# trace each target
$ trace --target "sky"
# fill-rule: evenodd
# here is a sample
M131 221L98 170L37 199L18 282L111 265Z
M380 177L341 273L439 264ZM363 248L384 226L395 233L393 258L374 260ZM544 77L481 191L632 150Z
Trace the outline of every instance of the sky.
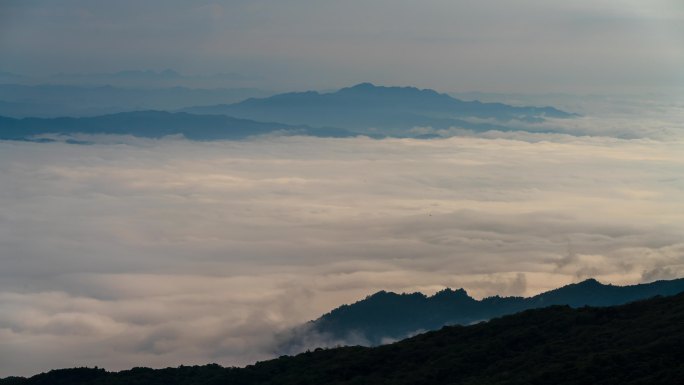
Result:
M684 277L684 3L676 0L479 1L441 0L146 1L0 0L0 70L44 80L57 73L86 74L169 68L206 80L210 74L225 73L239 85L271 90L328 90L367 81L387 85L407 85L472 96L471 90L485 92L487 100L554 105L582 116L534 124L538 132L547 124L556 133L500 132L474 133L452 127L449 137L429 140L263 136L243 141L194 142L178 137L156 139L104 136L76 136L90 145L0 141L0 376L29 375L56 368L97 365L111 370L201 364L243 365L274 356L279 335L344 303L351 303L379 290L433 293L447 287L464 288L477 299L492 295L530 295L589 278L620 285Z
M170 68L190 74L232 73L251 79L246 85L275 90L330 89L367 81L391 85L409 85L449 92L555 92L619 94L626 93L663 92L680 94L684 84L684 3L678 0L585 0L569 1L519 0L427 0L423 1L393 0L336 1L324 0L267 0L207 1L149 0L91 1L5 0L0 3L0 48L3 58L0 70L32 75L60 73L91 73Z

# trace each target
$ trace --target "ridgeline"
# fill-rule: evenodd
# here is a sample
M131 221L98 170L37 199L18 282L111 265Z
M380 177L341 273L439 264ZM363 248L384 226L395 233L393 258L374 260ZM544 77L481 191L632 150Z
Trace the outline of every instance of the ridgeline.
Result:
M462 384L527 384L618 384L622 385L637 384L681 385L684 380L684 293L670 297L660 297L619 306L598 308L559 306L530 310L470 326L449 326L392 344L371 348L357 346L318 350L258 363L244 368L226 368L216 365L170 368L157 370L141 368L117 372L86 368L55 370L28 378L13 377L0 380L0 385L156 385L210 385L367 384L419 385Z

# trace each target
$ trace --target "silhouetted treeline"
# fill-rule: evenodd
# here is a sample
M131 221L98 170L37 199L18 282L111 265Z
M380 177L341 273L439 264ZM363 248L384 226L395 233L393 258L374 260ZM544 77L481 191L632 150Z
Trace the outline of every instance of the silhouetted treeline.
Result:
M347 347L332 349L319 349L292 357L287 356L242 368L223 368L217 365L172 368L157 370L140 368L114 373L99 369L75 369L57 370L25 379L13 378L0 380L0 385L16 384L27 385L156 385L223 384L227 385L298 384L396 384L429 385L450 384L622 384L684 384L684 293L671 297L662 297L615 307L574 309L568 306L556 306L528 311L470 326L454 326L427 333L396 343L373 348Z
M296 339L309 336L312 331L319 335L319 339L333 341L350 341L372 346L380 344L388 340L400 340L419 331L437 330L443 326L457 324L464 325L526 310L554 305L568 305L572 307L591 306L613 306L661 295L667 296L684 292L684 279L680 279L627 286L604 285L592 278L582 282L569 285L528 298L495 296L477 300L469 296L463 289L455 290L446 289L429 297L421 293L401 294L381 291L353 304L340 306L307 325L303 333L295 333L283 343L283 351L288 352L288 346L303 345Z

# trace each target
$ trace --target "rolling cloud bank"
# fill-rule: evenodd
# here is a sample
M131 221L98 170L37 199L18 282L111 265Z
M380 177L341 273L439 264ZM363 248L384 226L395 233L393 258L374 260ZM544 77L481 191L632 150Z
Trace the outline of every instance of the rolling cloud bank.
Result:
M237 366L273 356L279 333L343 304L378 290L435 292L444 287L464 287L472 296L529 295L592 276L618 285L684 276L684 144L680 122L665 121L655 111L640 118L579 118L567 122L563 132L596 136L518 132L458 133L464 136L428 140L265 136L244 141L193 142L181 138L149 139L90 136L91 145L0 141L0 264L0 376L30 374L53 368L86 365L116 369L215 362Z

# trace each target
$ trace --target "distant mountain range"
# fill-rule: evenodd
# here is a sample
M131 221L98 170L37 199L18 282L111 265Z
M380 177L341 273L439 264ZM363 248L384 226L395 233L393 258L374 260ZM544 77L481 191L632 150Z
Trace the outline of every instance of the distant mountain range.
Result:
M560 385L583 384L624 385L640 384L681 385L684 381L684 293L672 297L657 298L615 307L573 309L565 305L527 311L470 326L454 326L427 333L396 343L373 348L347 347L309 351L293 357L286 356L241 368L224 368L216 364L162 369L135 368L119 372L110 372L96 368L82 368L55 370L28 378L11 377L0 380L0 385L121 385L140 384L151 385L228 384L232 385L303 384L441 385L454 384Z
M446 289L428 297L421 293L403 294L381 291L353 304L341 306L302 327L286 337L281 347L284 352L296 352L313 343L318 343L322 346L333 346L339 344L358 344L372 346L399 340L415 334L431 330L436 330L446 325L466 325L525 310L555 305L568 305L573 307L592 306L613 306L661 295L672 295L684 292L684 278L680 279L627 286L604 285L593 279L569 285L528 298L495 296L477 300L472 298L462 289L454 290Z
M140 110L176 110L196 103L216 103L237 102L250 97L267 96L267 92L251 88L219 88L207 89L182 87L130 88L107 86L40 85L0 84L0 116L19 118L28 117L61 117L68 116L75 117L92 116Z
M331 128L315 128L304 126L295 126L277 123L267 123L218 115L197 115L185 113L174 113L159 111L137 111L92 117L76 118L27 118L19 119L0 117L0 139L9 140L36 140L36 137L56 135L92 134L131 135L139 137L156 138L173 135L181 135L192 140L220 140L225 139L236 140L258 135L272 134L287 135L304 135L326 137L346 137L356 135L346 130Z
M551 107L518 107L497 103L483 103L476 101L462 101L432 90L409 87L382 87L364 83L330 93L306 92L281 94L264 98L250 98L237 103L179 109L175 112L147 110L147 106L168 107L181 105L190 100L197 101L235 98L246 93L256 93L260 91L246 89L222 90L195 90L183 88L135 90L105 86L100 87L0 85L0 139L27 139L34 135L87 133L122 134L147 137L181 134L190 139L204 140L221 139L237 139L279 131L289 134L342 137L361 134L373 137L397 137L428 138L452 135L438 130L453 128L481 131L495 130L506 131L525 129L534 130L534 124L549 118L567 119L577 116ZM77 116L67 117L56 117L62 110ZM176 75L164 72L156 75L163 77ZM137 110L130 112L117 112L127 108ZM121 76L144 76L140 74L122 74Z
M476 101L463 101L429 89L420 89L412 87L388 87L376 86L370 83L364 83L329 93L321 93L313 91L280 94L265 98L252 98L238 103L186 108L182 111L200 114L221 114L249 119L275 121L291 124L304 124L312 126L327 126L344 128L362 132L379 132L390 135L397 134L406 135L413 127L431 127L437 129L456 127L481 131L490 130L511 130L505 123L515 120L529 123L540 122L547 118L571 118L578 115L565 112L552 107L518 107L497 103L483 103Z

